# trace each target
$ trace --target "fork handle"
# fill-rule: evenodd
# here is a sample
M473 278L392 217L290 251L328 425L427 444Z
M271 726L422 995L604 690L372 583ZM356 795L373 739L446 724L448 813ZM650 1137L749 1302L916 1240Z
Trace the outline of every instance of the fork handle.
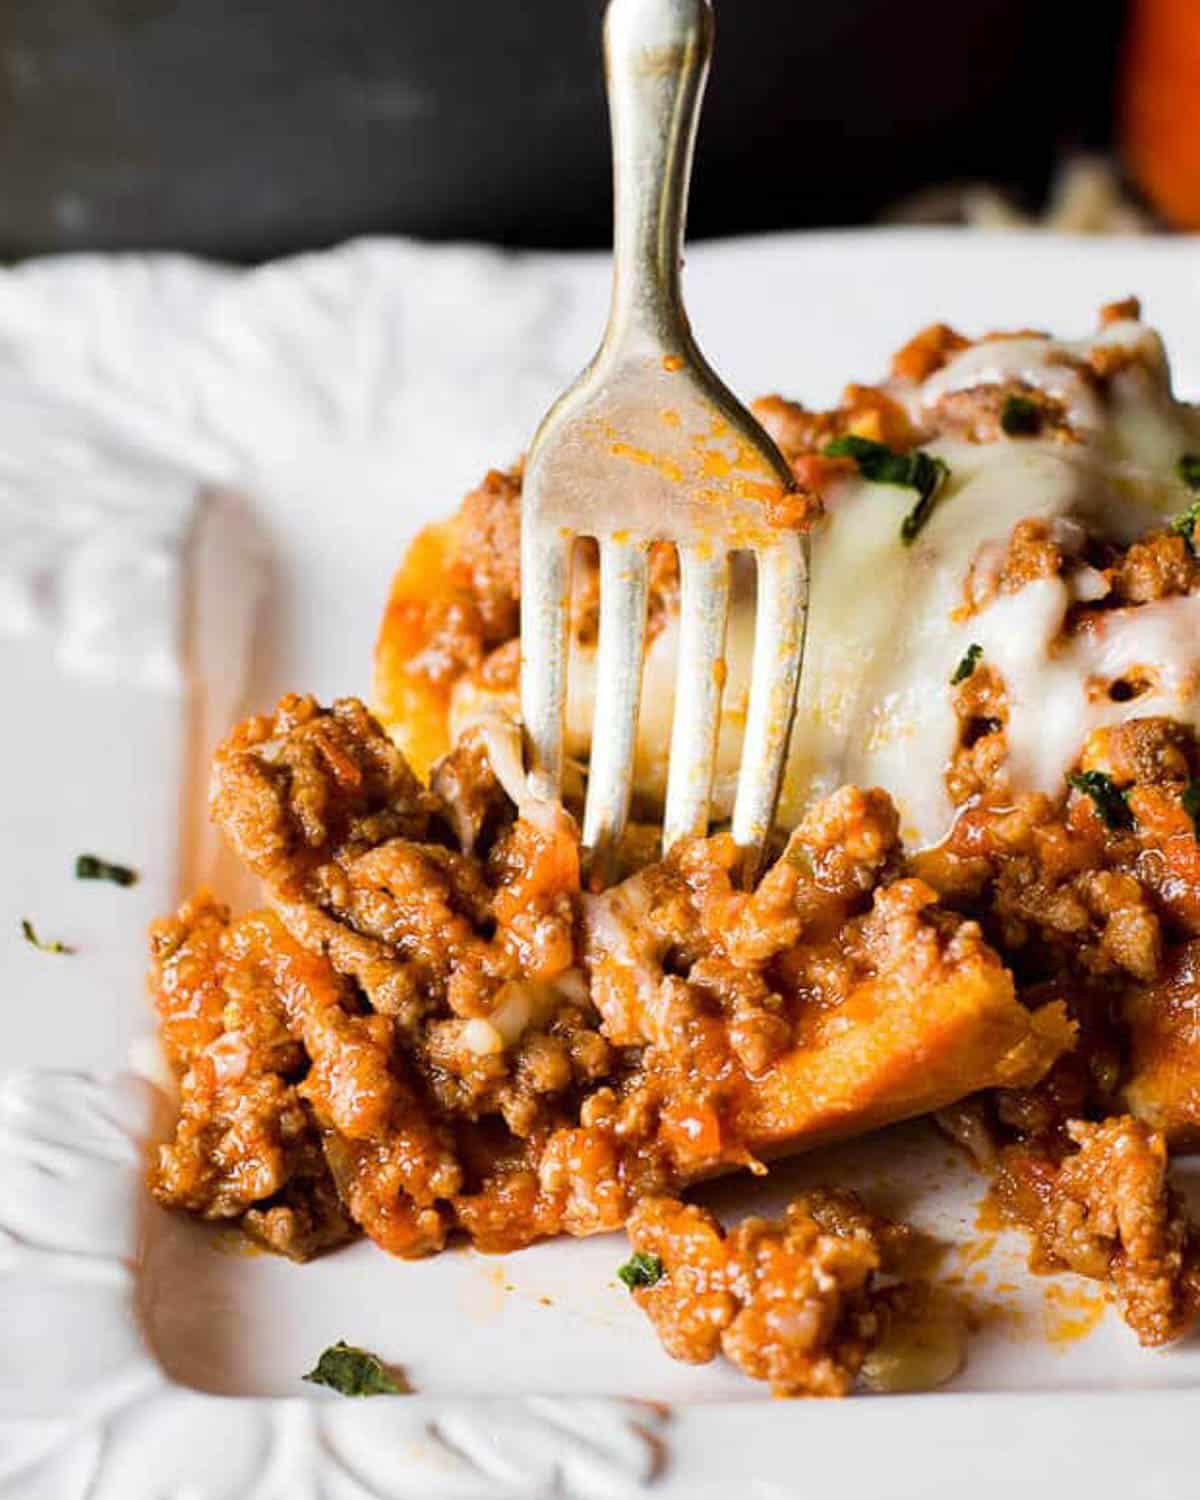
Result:
M689 184L700 107L712 53L713 19L711 0L610 0L605 20L605 54L614 166L614 267L612 301L603 350L610 355L647 346L673 353L690 344L689 327L681 296L680 273Z

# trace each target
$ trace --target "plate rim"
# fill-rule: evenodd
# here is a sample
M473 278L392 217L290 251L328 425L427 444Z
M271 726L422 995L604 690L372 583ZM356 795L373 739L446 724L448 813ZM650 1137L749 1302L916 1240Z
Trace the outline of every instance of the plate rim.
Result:
M608 1399L414 1397L353 1403L315 1392L275 1398L214 1396L174 1382L157 1363L143 1335L137 1307L137 1243L128 1234L140 1217L146 1098L132 1105L130 1075L30 1069L0 1073L0 1168L49 1158L54 1171L28 1174L21 1204L0 1202L0 1305L24 1276L112 1300L132 1355L98 1387L61 1389L58 1415L0 1412L0 1500L282 1500L283 1496L368 1500L528 1500L541 1495L594 1500L651 1492L665 1500L752 1494L759 1500L778 1500L834 1478L846 1489L844 1445L870 1430L872 1446L897 1445L896 1494L943 1500L960 1495L964 1477L980 1494L1011 1493L1012 1484L1044 1471L1060 1489L1064 1472L1095 1475L1103 1454L1107 1489L1148 1495L1195 1466L1187 1445L1193 1390L1102 1389L1027 1393L1004 1391L858 1398L850 1403L744 1401L663 1405ZM1018 261L1069 248L1082 256L1194 262L1200 237L1090 239L1042 232L889 227L736 237L692 246L697 262L744 249L785 253L789 246L872 247L882 256L901 244L971 251L1001 244ZM68 1236L61 1219L63 1185L81 1170L104 1175L125 1208L122 1225L75 1217ZM79 256L31 262L0 274L6 298ZM191 262L216 285L279 273L280 262L245 272ZM284 262L312 267L328 257L406 243L375 238ZM607 258L589 253L521 257L522 262L557 267ZM1136 1412L1136 1442L1126 1441L1117 1413ZM155 254L124 259L167 268L182 258ZM45 1336L68 1341L73 1329L64 1314ZM922 1448L950 1466L918 1473ZM104 1250L82 1253L74 1237L82 1229ZM877 1452L862 1488L878 1488Z

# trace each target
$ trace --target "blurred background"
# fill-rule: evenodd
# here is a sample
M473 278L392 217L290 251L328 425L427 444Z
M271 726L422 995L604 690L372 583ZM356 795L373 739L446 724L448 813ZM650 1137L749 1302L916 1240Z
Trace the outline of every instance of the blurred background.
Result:
M609 235L609 156L599 51L599 0L20 0L0 2L0 256L86 248L172 247L248 261L372 232L547 247L604 245ZM1087 6L1038 0L717 0L718 46L701 138L692 212L693 236L903 218L993 221L1049 211L1077 228L1200 227L1200 0L1092 0Z

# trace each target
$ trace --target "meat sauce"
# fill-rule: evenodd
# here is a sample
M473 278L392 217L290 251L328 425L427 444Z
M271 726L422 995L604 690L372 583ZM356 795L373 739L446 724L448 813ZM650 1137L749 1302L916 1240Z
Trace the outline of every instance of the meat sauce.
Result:
M397 582L377 649L377 719L361 702L292 696L236 728L214 757L211 812L231 849L262 884L262 909L236 916L203 892L152 931L152 985L164 1049L180 1085L177 1126L149 1173L160 1203L240 1226L267 1247L303 1261L363 1233L398 1256L427 1256L459 1235L487 1252L627 1227L634 1249L662 1264L661 1278L635 1292L671 1355L701 1362L720 1352L778 1394L845 1394L907 1320L934 1323L928 1288L902 1274L906 1231L832 1188L796 1200L781 1223L750 1220L727 1231L681 1196L692 1183L916 1115L935 1114L992 1176L1000 1212L1030 1231L1034 1269L1068 1269L1099 1282L1144 1343L1179 1337L1200 1307L1195 1236L1167 1179L1169 1152L1199 1139L1200 762L1191 707L1200 689L1200 651L1183 646L1200 580L1189 530L1140 496L1139 525L1089 526L1074 499L1016 514L999 541L972 527L947 605L935 707L917 714L915 769L885 791L832 771L888 770L888 754L854 758L819 736L803 775L766 874L750 893L736 885L737 849L723 832L657 854L653 776L638 788L645 823L626 838L619 884L601 894L582 891L575 806L532 802L483 727L516 693L520 472L489 474L455 518L420 538ZM1038 464L1076 463L1106 421L1107 442L1126 419L1112 402L1151 401L1162 374L1131 304L1118 305L1088 345L1061 347L1029 333L970 342L939 325L906 345L883 387L851 387L837 411L815 414L775 397L758 406L803 487L796 524L841 536L873 492L823 449L847 432L902 450L943 440L986 451L1018 444L1005 428L1009 397L1038 429ZM658 547L651 568L652 651L672 652L679 580L671 549ZM571 624L576 655L595 649L596 557L583 545L575 561ZM1031 749L1030 692L1071 704ZM1190 418L1174 405L1164 418L1176 440Z

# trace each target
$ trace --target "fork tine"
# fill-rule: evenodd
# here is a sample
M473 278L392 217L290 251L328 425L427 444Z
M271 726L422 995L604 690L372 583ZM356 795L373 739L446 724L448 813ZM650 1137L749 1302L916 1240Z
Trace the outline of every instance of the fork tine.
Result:
M677 679L662 841L664 854L681 838L702 835L707 831L724 678L724 652L730 585L730 561L727 552L713 558L710 549L679 546L681 597Z
M795 707L806 620L808 576L805 541L799 534L786 534L757 553L757 605L750 698L732 826L734 840L745 852L744 876L748 884L756 875L775 811Z
M528 522L522 528L521 551L521 711L530 747L530 787L535 796L551 799L559 796L562 781L564 728L567 680L567 620L571 539L565 534Z
M648 554L644 543L619 542L608 537L600 543L600 609L597 673L592 749L582 834L589 870L606 883L611 875L617 847L627 819L632 785L642 673L648 585Z

